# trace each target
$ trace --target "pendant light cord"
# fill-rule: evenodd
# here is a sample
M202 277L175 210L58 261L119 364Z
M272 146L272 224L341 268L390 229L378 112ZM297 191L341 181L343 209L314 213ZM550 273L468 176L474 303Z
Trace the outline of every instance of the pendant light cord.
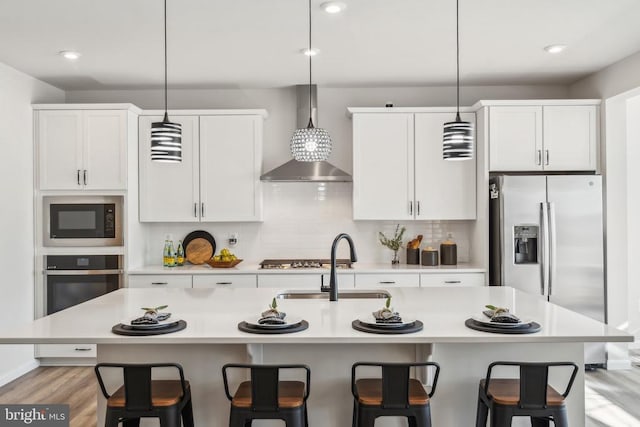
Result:
M459 65L460 57L459 50L460 52L459 35L459 0L456 0L456 63L457 79L456 83L457 91L457 108L456 121L461 121L459 108L460 104L460 69Z
M312 128L314 127L312 119L312 50L312 23L311 0L308 0L308 18L309 24L308 29L309 31L308 36L308 40L309 48L308 46L309 66L309 121L308 128Z
M167 105L168 107L167 96L168 89L167 82L167 0L164 0L164 94L165 112L164 121L168 123L168 116Z

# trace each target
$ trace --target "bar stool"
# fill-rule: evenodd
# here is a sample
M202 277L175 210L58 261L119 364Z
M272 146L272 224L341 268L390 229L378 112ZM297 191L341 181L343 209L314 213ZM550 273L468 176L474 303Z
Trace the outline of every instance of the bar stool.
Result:
M287 427L308 427L308 419L306 402L309 396L310 388L310 368L305 365L261 365L239 364L225 364L222 369L225 392L231 403L229 427L241 427L250 426L253 419L279 419L284 420ZM227 374L227 369L249 369L251 374L251 380L242 382L232 397L229 391L229 384ZM306 383L301 381L279 381L279 374L282 369L306 370Z
M185 427L194 427L190 388L189 382L185 381L182 366L174 363L158 364L123 364L102 363L95 365L95 372L102 392L107 401L105 427L117 427L121 421L125 427L139 426L140 418L153 417L159 418L161 427L181 427L180 417ZM109 396L100 373L100 368L118 368L123 370L124 384ZM168 368L166 367L178 369L180 380L152 380L151 368Z
M411 363L385 363L357 362L352 367L352 379L351 383L354 405L352 427L373 427L377 417L384 416L407 416L410 427L431 427L430 398L434 395L440 370L439 364L433 362ZM410 378L410 367L432 366L436 369L431 390L428 394L419 380ZM382 377L356 379L356 371L359 366L382 367Z
M578 370L578 366L571 362L525 363L500 361L491 363L488 368L486 378L480 381L476 423L476 427L486 427L487 416L490 411L492 427L509 427L513 416L529 416L533 427L549 426L549 421L553 420L555 427L568 427L565 399L569 393ZM548 384L548 375L549 367L570 366L573 369L565 391L561 394ZM490 378L494 366L516 366L520 368L520 375L519 379Z

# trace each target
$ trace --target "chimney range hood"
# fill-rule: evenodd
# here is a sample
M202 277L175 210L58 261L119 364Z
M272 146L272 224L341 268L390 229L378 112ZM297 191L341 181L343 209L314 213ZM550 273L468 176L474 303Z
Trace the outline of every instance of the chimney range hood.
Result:
M262 181L283 182L352 182L352 177L347 173L326 161L304 162L293 159L259 177ZM297 122L298 128L302 128L306 127L309 120L309 85L296 85L297 105ZM316 85L312 85L312 93L311 98L313 122L317 124L317 89Z

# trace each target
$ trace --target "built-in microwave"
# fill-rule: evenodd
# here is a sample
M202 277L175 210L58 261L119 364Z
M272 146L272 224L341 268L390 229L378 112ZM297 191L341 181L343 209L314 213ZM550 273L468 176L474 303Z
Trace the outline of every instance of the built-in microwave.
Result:
M48 196L43 198L44 223L43 228L43 246L77 246L81 247L90 246L98 247L103 246L123 246L122 223L122 196Z

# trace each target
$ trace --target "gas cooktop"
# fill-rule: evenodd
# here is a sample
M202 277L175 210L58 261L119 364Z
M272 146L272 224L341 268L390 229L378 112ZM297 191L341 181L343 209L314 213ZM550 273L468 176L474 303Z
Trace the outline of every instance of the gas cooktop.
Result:
M260 262L261 269L299 269L322 268L331 268L331 259L267 259ZM336 259L336 268L351 268L351 261L348 259Z

